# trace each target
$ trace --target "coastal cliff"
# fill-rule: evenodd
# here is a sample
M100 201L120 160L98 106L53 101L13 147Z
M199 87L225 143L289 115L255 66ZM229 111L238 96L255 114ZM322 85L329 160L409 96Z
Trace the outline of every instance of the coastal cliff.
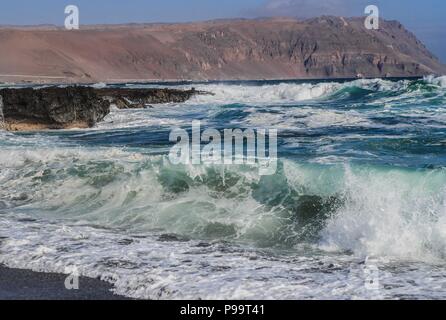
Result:
M0 28L0 50L2 54L0 61L0 81L17 82L21 81L38 82L121 82L176 79L207 80L311 78L363 77L403 77L446 73L446 68L416 37L397 21L380 21L380 30L367 30L364 26L364 18L346 18L329 16L302 20L287 18L221 20L195 23L173 24L138 24L126 25L82 26L81 30L71 31L56 27Z

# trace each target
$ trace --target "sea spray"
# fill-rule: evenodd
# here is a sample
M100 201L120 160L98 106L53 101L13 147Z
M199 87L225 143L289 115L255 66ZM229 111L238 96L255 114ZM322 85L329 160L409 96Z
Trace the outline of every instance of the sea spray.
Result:
M3 130L7 127L6 126L4 115L3 109L4 105L3 102L3 98L0 94L0 129Z
M396 92L407 89L408 80L403 80L395 82L381 79L360 79L355 81L339 82L303 83L282 83L266 84L259 86L224 84L212 84L200 85L196 88L200 90L212 92L212 96L203 95L194 97L186 104L204 103L202 104L228 103L237 103L258 106L256 105L286 104L331 98L338 99L344 97L358 96L358 91L364 95L375 92ZM360 99L363 96L359 95Z

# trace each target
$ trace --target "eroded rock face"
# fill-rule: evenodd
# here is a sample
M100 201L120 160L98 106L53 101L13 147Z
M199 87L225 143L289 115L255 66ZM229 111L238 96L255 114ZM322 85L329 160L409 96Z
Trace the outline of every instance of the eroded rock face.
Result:
M354 18L325 17L302 20L281 18L246 20L224 20L185 24L130 25L112 26L84 26L81 33L67 32L63 29L16 29L0 28L0 51L2 55L0 61L0 81L36 81L36 77L28 78L6 77L7 74L58 76L60 80L72 83L121 82L171 79L214 80L310 78L355 77L360 74L365 77L406 76L420 76L430 74L445 74L446 68L413 34L396 21L380 21L379 30L367 30L364 26L364 17ZM23 39L27 39L27 45L23 47ZM85 45L90 42L96 45Z
M109 113L110 107L110 103L99 96L93 88L83 87L69 87L65 88L53 87L39 89L28 88L12 89L4 89L0 90L0 95L3 101L3 112L6 129L11 130L56 129L63 129L75 127L84 128L91 127L104 118Z
M110 111L110 105L114 104L120 109L135 108L145 108L151 104L172 103L180 103L186 101L196 94L210 94L194 90L158 89L126 89L114 88L96 89L89 87L72 86L63 88L57 87L50 87L39 89L28 88L8 89L0 90L0 110L0 129L16 131L51 129L88 128L103 120Z

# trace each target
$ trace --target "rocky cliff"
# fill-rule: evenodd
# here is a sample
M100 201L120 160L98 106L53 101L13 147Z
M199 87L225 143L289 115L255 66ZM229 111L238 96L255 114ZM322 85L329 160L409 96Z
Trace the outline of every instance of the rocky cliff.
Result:
M103 119L110 111L110 105L114 104L119 108L143 108L150 104L155 104L186 101L196 94L206 94L195 90L153 89L96 89L89 87L75 86L77 87L49 87L38 89L29 88L9 89L0 89L0 128L13 131L51 129L84 128L91 127Z
M2 98L3 104L4 126L10 130L60 129L75 127L83 128L93 126L96 122L100 121L109 113L110 103L98 96L93 88L83 87L69 87L65 88L51 87L36 90L32 88L12 89L4 89L0 90L0 95Z
M364 18L319 17L303 21L287 18L279 18L248 20L228 20L197 23L106 26L86 26L76 32L55 28L0 28L0 80L7 81L22 80L56 82L95 82L99 81L114 82L169 79L245 79L355 77L361 75L368 77L403 76L416 76L446 73L446 69L426 48L416 37L396 21L381 21L379 30L368 30L364 28Z

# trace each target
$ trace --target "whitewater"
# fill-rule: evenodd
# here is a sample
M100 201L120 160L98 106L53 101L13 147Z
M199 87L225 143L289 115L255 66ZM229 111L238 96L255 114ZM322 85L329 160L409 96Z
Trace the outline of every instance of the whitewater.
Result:
M194 88L215 94L197 96L182 104L156 105L148 109L120 110L114 108L104 121L92 129L12 133L0 130L0 263L10 267L31 269L35 271L68 273L74 266L81 275L100 278L113 284L117 294L147 299L445 299L446 294L446 77L430 76L423 79L363 79L343 81L260 81L250 82L170 83L175 88ZM175 128L190 130L192 120L200 120L202 128L278 129L278 170L273 176L259 176L257 165L173 165L168 161L170 131ZM102 86L163 87L167 84L99 85Z

